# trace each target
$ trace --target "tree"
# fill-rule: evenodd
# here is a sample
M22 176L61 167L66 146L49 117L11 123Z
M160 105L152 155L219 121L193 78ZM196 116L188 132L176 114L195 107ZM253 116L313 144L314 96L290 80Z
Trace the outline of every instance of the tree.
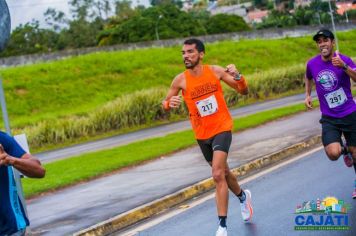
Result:
M115 16L120 20L127 19L135 15L135 11L131 6L131 1L127 0L124 0L120 1L115 1Z
M97 11L97 16L101 19L103 20L108 18L111 11L111 5L109 0L101 0L97 1L94 1L93 4L95 7ZM105 18L104 16L105 13Z
M58 34L52 30L44 29L39 29L39 21L33 21L30 23L26 23L25 25L21 25L17 27L12 31L10 39L6 49L3 53L0 54L2 56L8 56L28 54L34 53L45 52L50 52L58 49L57 48Z
M256 26L257 29L268 28L277 27L275 28L287 27L291 27L296 25L297 23L293 15L286 11L284 11L272 10L268 16L268 17L263 19L261 23Z
M356 9L352 9L354 10L349 10L347 11L347 15L349 20L356 20ZM345 19L346 16L345 15L346 11L343 16Z
M150 0L150 4L153 6L168 5L175 5L180 8L182 8L183 4L183 1L179 0Z
M253 5L257 8L266 8L267 6L269 1L267 0L253 0Z
M234 15L220 14L218 14L211 17L210 18L206 26L208 34L213 34L224 33L241 31L245 30L249 30L249 28L245 21L240 16Z
M97 36L102 29L103 31L103 23L100 18L96 18L93 22L88 22L82 19L74 20L69 23L69 28L62 31L59 42L60 45L65 48L75 48L90 47L98 45Z
M317 15L320 20L320 23L324 24L329 23L331 23L331 19L329 5L328 1L325 2L321 0L313 0L310 5L309 8L311 10L317 13L319 15ZM331 1L331 3L332 13L335 21L338 22L341 18L337 13L337 9L336 5L334 1Z
M108 15L111 10L110 0L97 0L99 1L91 0L70 0L69 3L71 6L70 10L72 14L73 18L72 20L67 20L68 27L60 32L58 43L58 48L62 49L67 48L78 48L85 47L96 46L98 42L97 40L97 36L102 29L103 31L104 24L106 24L106 18L104 18L104 15Z
M301 25L326 24L331 22L330 12L328 3L320 0L313 0L309 6L301 7L300 5L294 12L283 10L272 10L267 18L263 19L263 23L257 24L258 29L262 28L279 27L288 27L296 25ZM334 18L337 23L342 17L336 13L337 8L334 2L331 2L332 9ZM286 0L279 0L284 1Z
M44 14L46 23L50 26L57 32L64 28L68 23L68 22L70 20L66 19L65 15L66 14L61 11L57 11L56 9L52 8L48 8Z
M93 10L94 2L94 0L70 0L69 3L72 7L70 10L72 14L72 17L77 20L85 21L95 16L95 14Z
M309 25L313 24L318 23L318 17L315 17L315 13L316 14L313 10L307 8L303 8L299 6L295 11L294 16L298 25Z
M160 39L164 39L180 37L185 37L195 35L201 35L206 34L206 30L202 24L192 14L182 11L175 5L168 4L148 8L140 11L136 11L136 13L133 17L126 19L122 19L115 21L111 21L99 35L99 45L105 45L118 43L144 41L156 39L156 27Z

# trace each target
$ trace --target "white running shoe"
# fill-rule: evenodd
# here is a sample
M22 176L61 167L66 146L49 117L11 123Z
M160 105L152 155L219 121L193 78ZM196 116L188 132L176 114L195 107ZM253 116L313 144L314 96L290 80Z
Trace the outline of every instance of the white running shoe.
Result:
M250 221L253 215L253 210L251 200L251 192L248 190L244 190L246 197L245 201L244 201L241 203L240 203L242 218L245 221Z
M219 224L218 230L216 232L216 236L227 236L227 228L225 227L221 227Z

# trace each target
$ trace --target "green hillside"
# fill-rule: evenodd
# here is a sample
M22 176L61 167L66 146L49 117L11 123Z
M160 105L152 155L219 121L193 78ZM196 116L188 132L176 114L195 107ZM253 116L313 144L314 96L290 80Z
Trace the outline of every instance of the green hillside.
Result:
M0 71L3 77L9 116L12 127L18 128L30 125L34 125L40 121L50 121L75 115L86 116L116 98L138 91L159 87L168 87L176 74L184 70L181 57L181 45L176 47L144 49L129 51L107 52L96 53L52 62L5 69ZM254 73L290 67L296 65L305 63L309 58L318 53L315 45L310 36L299 38L290 38L274 40L247 40L236 42L229 41L207 44L206 51L205 63L212 64L226 65L230 63L235 63L241 72L247 75L251 75L249 79L253 80ZM356 56L356 45L353 41L356 37L356 30L348 32L338 33L340 52L350 56Z

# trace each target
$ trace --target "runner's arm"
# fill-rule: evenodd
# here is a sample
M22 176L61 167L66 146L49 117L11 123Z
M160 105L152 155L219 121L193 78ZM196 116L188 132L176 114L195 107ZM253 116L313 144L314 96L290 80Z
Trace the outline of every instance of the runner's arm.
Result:
M336 56L332 58L332 64L335 66L343 69L347 75L349 75L351 79L355 82L356 82L356 66L352 59L346 57L344 60L341 58L338 51L336 51Z
M170 88L165 99L162 102L163 109L167 111L171 109L169 108L176 108L180 106L181 102L181 97L178 95L182 87L181 85L183 78L181 73L180 75L176 76L174 80L173 80Z
M305 76L305 104L307 108L312 109L312 99L311 95L312 87L312 80L307 78L307 76Z
M4 165L6 166L10 165L17 169L18 170L23 174L28 177L35 178L43 178L45 175L45 170L38 159L27 153L26 153L20 158L13 157L9 155L5 152L0 153L0 166Z
M212 68L216 75L228 85L232 88L236 90L238 92L243 95L247 95L248 93L248 89L247 82L244 77L240 74L233 64L229 64L226 69L223 68L219 66L212 66ZM240 80L235 80L236 75L237 76L240 75Z
M356 69L354 68L350 68L352 67L348 66L347 69L344 70L350 77L355 83L356 81Z

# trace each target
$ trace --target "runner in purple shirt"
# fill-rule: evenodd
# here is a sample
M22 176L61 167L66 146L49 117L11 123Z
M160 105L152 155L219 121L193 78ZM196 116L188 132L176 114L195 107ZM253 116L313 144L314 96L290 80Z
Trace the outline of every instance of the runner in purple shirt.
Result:
M352 97L351 88L351 83L350 78L356 82L356 65L351 58L341 54L337 51L334 51L335 41L333 33L327 29L321 29L314 35L313 39L316 43L319 50L320 54L310 59L307 64L305 80L306 86L306 93L305 104L310 110L312 107L312 100L311 96L312 84L312 80L314 81L322 115L320 122L322 125L322 140L326 154L330 160L335 161L343 154L345 163L348 167L354 166L356 173L356 104ZM356 199L356 179L355 179L352 197ZM342 142L342 134L344 135L346 142Z

